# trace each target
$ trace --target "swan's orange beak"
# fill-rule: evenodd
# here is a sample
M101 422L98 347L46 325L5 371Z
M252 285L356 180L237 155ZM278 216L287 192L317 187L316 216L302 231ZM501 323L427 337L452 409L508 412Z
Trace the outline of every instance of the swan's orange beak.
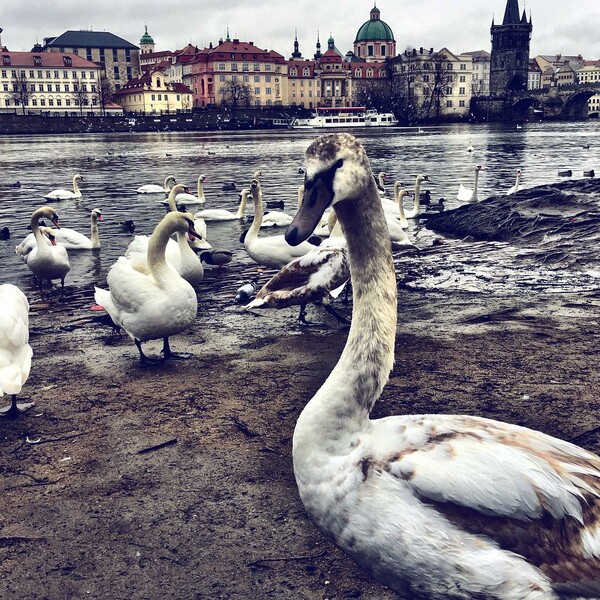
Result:
M104 220L102 215L101 214L97 216L99 217L97 217L98 221L102 221Z
M54 236L50 237L49 239L51 243L51 245L56 246L57 244L56 240Z

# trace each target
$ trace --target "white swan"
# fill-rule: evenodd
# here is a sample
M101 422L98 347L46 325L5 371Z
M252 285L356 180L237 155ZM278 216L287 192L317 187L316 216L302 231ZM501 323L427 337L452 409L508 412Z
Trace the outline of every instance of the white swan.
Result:
M176 231L177 242L169 238L165 250L167 264L171 265L181 276L193 285L197 284L204 278L204 269L200 259L191 247L186 234L181 231ZM125 257L134 258L137 265L144 262L152 236L136 235L126 250ZM186 188L182 184L177 184L172 189L169 195L169 199L173 213L177 213L175 201L175 196ZM193 238L199 242L198 247L204 249L212 247L204 239L205 234L197 229L194 221L194 233ZM206 228L204 221L199 220L199 228Z
M207 180L205 175L199 175L197 182L197 194L196 196L190 193L186 192L179 193L176 198L176 202L185 204L186 206L190 206L196 204L202 204L206 202L206 199L203 187L203 183Z
M52 241L52 245L48 245L39 227L39 218L46 218L50 220L59 228L58 215L54 209L50 207L41 207L32 213L31 222L31 229L36 241L36 245L27 256L26 264L33 273L41 290L44 279L50 281L60 278L62 287L64 287L64 280L70 269L70 265L66 248L56 244L56 240Z
M279 269L295 258L305 254L315 247L307 241L297 246L293 247L288 244L282 235L278 235L267 237L259 237L258 234L262 221L263 215L263 205L261 199L260 184L258 180L254 179L251 185L251 191L254 203L254 219L244 239L244 245L250 257L259 264Z
M61 228L53 231L54 238L59 245L71 250L76 250L99 249L101 246L98 231L98 222L103 220L101 210L96 208L91 211L91 219L90 236L89 238L83 234L73 229L67 228Z
M165 358L177 357L171 351L168 338L189 328L195 320L197 309L197 298L193 287L166 263L165 249L171 235L178 232L184 234L196 235L190 213L169 212L156 227L149 241L146 258L147 272L143 272L135 268L135 262L121 256L110 269L107 278L109 290L95 288L95 299L98 304L104 307L114 322L125 330L133 339L139 351L141 361L145 363L148 359L142 350L141 343L148 340L163 338L163 353Z
M519 191L520 187L520 182L522 173L521 169L518 169L516 173L516 178L515 185L510 188L507 192L507 196L515 193Z
M385 196L386 194L385 182L387 177L388 177L387 173L383 172L379 172L377 177L376 182L379 192L381 196Z
M261 228L276 227L287 227L292 221L292 216L284 212L276 210L271 210L263 214L263 219L261 224ZM301 193L299 189L298 194L299 200ZM262 199L262 188L261 190L261 201ZM264 202L263 205L264 208Z
M250 189L246 188L243 188L240 193L241 200L237 210L235 213L226 209L204 209L199 211L194 214L194 218L201 218L207 221L225 221L243 219L248 197L250 194Z
M262 308L282 308L296 305L300 305L299 321L308 324L305 314L307 304L312 303L322 306L341 323L349 324L347 320L336 312L329 304L332 298L337 297L350 277L347 246L339 223L336 223L335 214L332 210L329 222L331 229L330 237L304 255L293 260L286 265L268 281L264 285L246 307L247 309Z
M43 196L45 198L51 200L78 199L82 197L82 194L80 190L78 185L78 181L84 178L79 174L73 176L72 184L73 186L73 192L65 189L56 189Z
M468 202L478 202L477 190L479 174L480 172L485 170L484 166L478 165L474 168L475 175L474 182L474 186L472 190L467 188L461 183L459 189L457 196L457 200Z
M10 284L2 284L0 288L0 305L2 309L0 313L0 397L6 394L12 396L12 401L9 406L0 408L0 417L15 417L35 404L35 402L17 403L17 397L28 378L31 366L32 350L29 344L29 327L28 322L29 304L25 295L17 286Z
M171 175L166 177L162 186L155 184L149 184L143 185L137 188L136 192L140 194L156 194L169 193L171 188L176 182L175 177Z
M403 415L371 420L368 415L386 383L394 363L397 304L396 277L388 243L383 243L385 223L365 151L355 138L347 134L330 134L315 141L306 151L306 188L312 202L304 202L286 235L289 243L299 243L310 234L324 207L334 205L348 242L354 297L352 324L345 347L335 368L299 416L293 438L293 465L301 500L318 527L373 576L406 598L471 600L480 599L559 600L561 590L575 596L597 597L600 592L600 457L574 445L527 428L475 416L463 415Z
M406 219L413 219L419 216L421 211L420 204L421 183L424 181L430 181L427 174L419 174L415 180L414 195L413 206L411 210L405 212Z
M16 253L22 261L26 263L32 250L37 246L37 242L33 233L29 233L15 248ZM39 226L40 231L43 235L43 239L47 245L52 245L51 238L55 230L50 227L43 226Z

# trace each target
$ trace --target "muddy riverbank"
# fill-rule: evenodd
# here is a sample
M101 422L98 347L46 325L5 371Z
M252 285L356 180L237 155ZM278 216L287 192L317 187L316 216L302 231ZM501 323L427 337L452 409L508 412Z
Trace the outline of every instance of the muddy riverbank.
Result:
M93 320L91 296L67 289L65 296L31 294L31 342L34 352L32 373L22 396L35 400L37 406L16 421L1 421L0 597L28 599L100 598L105 599L234 599L261 598L390 600L397 597L364 574L316 530L299 501L292 472L291 439L297 415L336 362L348 331L313 307L308 316L324 324L308 328L297 325L295 309L249 313L233 303L231 286L220 293L216 274L213 283L201 291L198 321L191 330L172 339L174 351L191 350L193 358L141 369L133 343ZM596 292L558 293L531 290L518 296L446 290L412 290L399 271L399 317L395 368L373 415L432 412L476 414L525 425L599 451L597 390L600 368L598 327L600 298ZM159 342L147 344L150 355L159 352Z

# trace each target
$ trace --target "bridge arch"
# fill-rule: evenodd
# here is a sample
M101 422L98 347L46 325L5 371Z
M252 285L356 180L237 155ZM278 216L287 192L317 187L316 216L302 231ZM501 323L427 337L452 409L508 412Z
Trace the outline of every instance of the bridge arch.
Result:
M512 111L513 119L519 120L521 121L526 119L530 109L539 109L541 105L539 99L533 96L526 96L524 97L520 97L517 101L513 103L512 107Z
M584 118L588 116L588 100L599 92L595 90L591 90L582 90L569 95L565 100L561 113L563 117L580 118Z

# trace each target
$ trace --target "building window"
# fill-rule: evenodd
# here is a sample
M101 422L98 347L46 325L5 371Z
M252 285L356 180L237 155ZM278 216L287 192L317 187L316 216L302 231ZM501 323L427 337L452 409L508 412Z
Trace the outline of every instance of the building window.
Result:
M64 65L68 67L72 66L72 58L67 56L64 56L63 59Z
M1 76L4 78L8 77L7 76L7 72L6 70L2 70L1 72Z
M69 84L64 84L64 91L66 92L70 92L70 88Z
M447 100L446 102L446 106L448 107L452 107L453 105L453 101L451 100Z
M460 87L459 90L459 94L461 95L465 95L466 91L465 93L466 88L464 87Z
M221 70L226 70L226 66L225 63L219 63L218 65L218 69Z
M253 66L253 70L256 71L260 71L260 65L255 63Z
M303 76L307 77L310 76L310 69L308 68L304 68L303 71Z
M113 62L118 62L118 50L115 48L112 49L112 54Z
M265 75L265 82L271 82L271 75Z
M232 63L231 66L231 70L233 71L237 71L238 69L238 65L236 63Z
M462 75L459 77L459 81L462 82L466 82L466 76L464 75Z
M45 73L45 77L47 78L51 78L51 73L50 71L46 71Z
M260 93L260 87L255 87L254 89L254 93L255 95L259 95Z
M48 105L50 106L54 106L54 101L53 99L49 99L48 101Z
M38 102L37 103L37 99L32 99L32 106L37 106Z
M46 103L45 99L41 99L40 101L40 105L43 106L47 105L46 104Z
M255 75L254 78L254 82L256 83L260 82L260 77L259 75Z
M151 96L151 100L154 101L155 101L156 97L155 98L155 94L152 94Z
M460 65L460 70L466 70L466 64L462 63Z
M383 45L381 47L381 55L384 56L386 55L386 47L387 46Z
M60 92L60 84L55 84L55 90L56 92Z
M52 84L47 84L47 91L51 92L52 90Z
M79 51L78 53L78 48L73 48L73 54L78 55Z
M465 107L465 102L464 100L460 100L459 102L459 106L461 107Z
M34 71L32 70L29 71L29 76L30 78L34 78L35 74L34 76Z
M367 55L369 56L373 56L374 54L374 48L372 45L368 45L367 48Z
M71 106L71 101L70 99L66 99L65 104L66 102L66 106Z
M250 80L249 75L243 75L243 81L244 83L248 83Z
M129 48L128 47L125 51L126 62L131 62L131 52Z
M68 79L68 71L63 71L63 79ZM41 77L40 71L39 73L38 71L38 76Z
M249 64L247 63L243 63L242 68L243 71L249 71Z
M90 61L92 61L92 52L91 48L86 48L86 59Z
M3 55L3 64L6 65L10 65L11 63L11 57L7 55Z
M272 88L270 87L266 87L265 93L268 95L271 95L272 93Z
M225 82L226 80L226 76L224 75L219 75L219 81L221 82Z
M119 68L118 66L114 66L113 71L115 80L119 80L120 78Z

